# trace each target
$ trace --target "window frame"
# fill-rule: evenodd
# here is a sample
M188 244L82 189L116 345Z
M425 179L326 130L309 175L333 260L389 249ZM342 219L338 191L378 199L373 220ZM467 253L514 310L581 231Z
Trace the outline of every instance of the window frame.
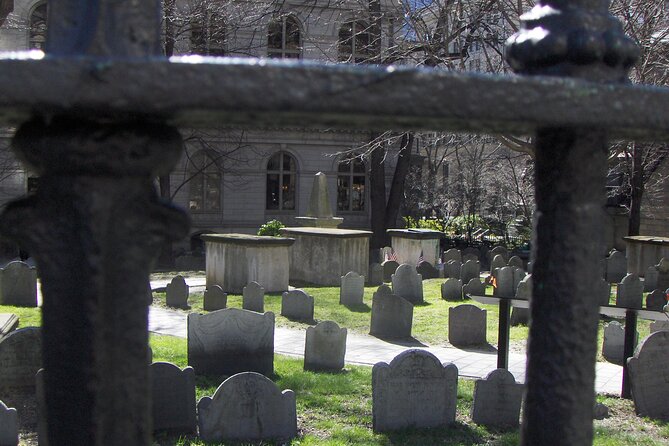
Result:
M188 159L187 171L189 179L188 198L188 208L189 212L194 214L219 213L223 213L223 188L222 184L223 178L223 173L216 158L212 157L207 151L199 151ZM201 208L192 208L194 189L194 185L198 184L198 181L202 181L199 199L202 204ZM215 184L215 189L218 195L215 207L210 206L211 199L208 195L212 191L211 184ZM197 161L201 156L203 160L203 167L198 167ZM213 183L210 177L213 175L217 176Z
M337 211L347 213L362 213L367 212L367 186L368 182L367 167L364 161L358 156L351 156L340 160L337 164ZM360 198L362 205L360 209L354 209L354 196L353 192L356 178L358 179L362 178L362 191L360 194ZM340 208L340 179L345 178L347 183L346 187L347 191L346 195L348 202L346 208ZM362 171L356 171L355 164L362 165ZM347 163L347 171L342 172L341 167Z
M196 55L221 57L227 54L226 42L227 38L227 32L224 18L217 11L211 11L206 7L202 13L204 20L193 20L191 24L189 43L190 54ZM218 33L222 34L220 39L215 39L211 37ZM202 37L195 38L198 31ZM212 33L213 26L218 28ZM216 46L211 44L216 42Z
M272 19L269 23L267 29L267 58L290 59L302 59L303 55L303 36L301 24L297 18L292 14L288 14ZM272 27L278 24L280 24L281 28L280 32L281 40L281 47L270 46L270 40L272 31ZM288 23L294 25L297 36L297 49L288 48L287 44L290 40L288 37Z
M265 211L271 213L295 213L297 210L298 188L298 166L296 157L287 151L278 151L271 155L267 160L265 167ZM278 186L278 207L274 208L270 207L270 190L269 181L270 175L278 175L277 188ZM292 184L293 203L292 208L284 208L284 190L281 186L285 184L285 177L288 177L288 185ZM284 168L284 156L288 156L294 169L292 170ZM269 169L269 165L277 156L279 160L279 169ZM291 175L293 178L292 183L290 179Z
M345 22L340 26L338 33L338 61L352 63L366 63L373 57L372 50L372 37L368 23L362 20L357 20L353 19ZM361 39L365 39L367 42L362 45L366 50L362 53L358 47ZM351 47L345 53L342 49L347 47ZM342 37L343 32L347 32L346 36Z
M30 11L28 18L28 49L31 50L36 50L34 49L45 51L45 47L47 38L48 22L48 2L43 1L36 4ZM43 17L39 17L40 13L43 8ZM36 27L43 24L43 28L40 29Z

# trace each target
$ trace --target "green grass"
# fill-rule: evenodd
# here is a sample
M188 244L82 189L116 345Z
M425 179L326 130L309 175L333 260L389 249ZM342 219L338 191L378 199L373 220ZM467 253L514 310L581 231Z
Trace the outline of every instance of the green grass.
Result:
M19 318L19 323L18 328L23 328L33 326L41 326L41 308L21 307L12 306L0 305L0 313L11 313L16 314Z

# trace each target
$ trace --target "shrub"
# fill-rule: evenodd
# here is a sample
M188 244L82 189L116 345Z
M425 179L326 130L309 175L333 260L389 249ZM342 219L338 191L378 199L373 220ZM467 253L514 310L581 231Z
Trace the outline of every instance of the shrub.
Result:
M424 217L420 218L415 218L408 216L404 217L407 228L413 228L428 229L443 232L445 228L444 221L441 219L434 217L428 218Z
M278 220L271 220L260 226L259 231L258 229L257 235L262 236L279 236L281 227L282 228L286 226L280 221Z

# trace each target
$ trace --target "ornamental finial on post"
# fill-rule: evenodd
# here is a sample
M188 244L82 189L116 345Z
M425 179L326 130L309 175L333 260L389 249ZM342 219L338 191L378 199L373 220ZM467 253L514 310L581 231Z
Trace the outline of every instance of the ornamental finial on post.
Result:
M527 13L521 16L521 30L506 41L506 60L514 71L523 74L557 75L582 78L595 81L614 82L625 81L629 70L639 57L639 49L635 42L624 34L620 22L607 11L606 2L596 1L568 1L544 0Z

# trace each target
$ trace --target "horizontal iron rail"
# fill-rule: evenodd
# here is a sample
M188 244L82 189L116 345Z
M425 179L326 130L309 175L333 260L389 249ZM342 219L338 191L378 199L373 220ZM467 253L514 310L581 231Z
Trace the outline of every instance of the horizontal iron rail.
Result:
M52 116L63 114L96 119L159 119L183 127L205 127L236 126L251 128L278 127L348 128L372 130L418 130L529 134L541 127L579 127L608 129L612 138L669 140L669 89L635 85L598 84L572 79L447 72L439 69L340 65L318 63L273 61L258 59L187 57L127 60L57 57L42 57L42 52L0 54L0 125L15 125L34 115Z

